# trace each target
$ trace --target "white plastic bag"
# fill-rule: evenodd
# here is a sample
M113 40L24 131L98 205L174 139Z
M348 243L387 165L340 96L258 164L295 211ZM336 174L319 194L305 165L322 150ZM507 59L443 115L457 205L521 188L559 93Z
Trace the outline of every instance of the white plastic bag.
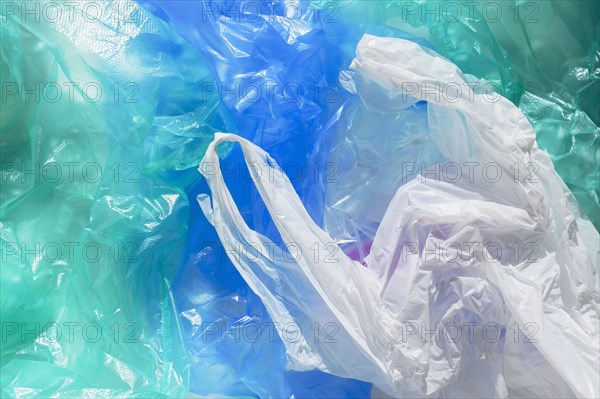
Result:
M569 191L554 171L548 156L537 148L534 132L521 112L506 99L473 92L455 65L410 41L365 36L358 45L356 57L346 78L365 104L382 102L381 93L400 110L426 99L430 135L448 163L474 171L476 165L495 175L450 173L441 180L418 176L401 186L387 208L364 266L351 260L310 218L285 175L264 151L242 138L229 134L217 134L199 167L212 192L212 208L207 196L198 199L207 217L216 228L225 249L245 280L264 302L286 347L289 369L300 370L317 368L337 375L369 381L385 393L396 396L506 397L510 396L599 397L598 372L598 324L597 249L598 235L589 222L579 219ZM218 167L217 144L228 141L240 143L250 172L288 249L284 251L245 224L228 190ZM534 178L514 171L537 168Z

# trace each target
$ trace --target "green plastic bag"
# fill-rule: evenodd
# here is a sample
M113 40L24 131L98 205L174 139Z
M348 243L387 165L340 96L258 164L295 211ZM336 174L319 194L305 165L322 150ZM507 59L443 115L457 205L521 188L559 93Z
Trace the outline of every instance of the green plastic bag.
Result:
M185 172L178 172L179 188L170 182L172 173L197 165L221 118L218 95L203 94L199 87L213 80L206 66L187 43L166 25L133 2L1 2L1 144L0 267L2 336L0 378L2 397L186 397L188 382L186 352L169 286L180 262L187 229L188 200L181 186L187 181ZM191 168L189 180L198 179L195 170Z

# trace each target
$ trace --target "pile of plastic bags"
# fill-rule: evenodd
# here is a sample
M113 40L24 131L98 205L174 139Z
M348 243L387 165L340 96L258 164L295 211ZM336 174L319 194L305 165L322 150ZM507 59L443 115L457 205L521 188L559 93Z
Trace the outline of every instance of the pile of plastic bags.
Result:
M0 220L1 346L0 380L2 397L274 397L356 398L361 397L600 397L599 244L600 5L596 2L522 2L197 0L193 1L138 0L63 2L31 0L1 2Z

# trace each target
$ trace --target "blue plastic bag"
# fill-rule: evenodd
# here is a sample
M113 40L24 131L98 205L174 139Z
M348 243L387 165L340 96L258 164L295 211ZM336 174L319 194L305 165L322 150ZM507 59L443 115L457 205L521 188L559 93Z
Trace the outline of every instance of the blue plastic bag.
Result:
M306 1L292 5L279 2L229 1L153 1L143 3L148 9L167 21L202 52L217 78L218 85L205 87L208 92L218 92L229 109L237 132L268 150L288 173L294 186L314 220L323 221L325 186L338 173L334 165L326 163L329 150L341 112L357 99L341 88L338 74L351 62L358 40L366 30L396 36L409 36L400 31L383 27L369 27L345 22L329 10L319 10ZM191 391L203 394L256 394L260 396L288 397L293 394L311 397L366 397L371 385L326 375L319 371L304 373L285 372L284 344L274 332L272 322L259 299L254 295L229 261L213 229L196 210L192 210L191 227L188 237L186 261L174 289L180 307L192 360ZM254 188L238 151L234 151L224 162L225 178L229 181L242 213L249 223L281 245L281 240L272 221ZM249 337L234 339L253 329L254 324L261 326L261 339ZM206 186L202 183L187 192L190 199L207 190ZM271 365L263 369L252 366L261 363Z

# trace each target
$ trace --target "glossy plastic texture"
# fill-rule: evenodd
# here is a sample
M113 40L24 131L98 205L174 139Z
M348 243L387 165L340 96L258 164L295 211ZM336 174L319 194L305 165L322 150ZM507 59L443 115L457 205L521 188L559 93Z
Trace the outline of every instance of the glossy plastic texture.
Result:
M147 8L176 27L183 36L203 52L218 79L218 86L209 89L219 91L233 115L240 134L265 148L292 177L293 185L311 215L353 259L364 260L387 205L407 174L404 163L409 161L425 168L440 160L436 146L420 146L421 142L430 143L426 126L426 107L422 104L407 110L389 112L387 118L375 118L381 111L376 105L369 109L339 86L338 72L348 65L360 36L366 32L387 36L408 37L425 44L419 35L432 42L436 50L450 58L466 71L493 84L493 88L518 104L525 84L513 71L514 60L509 60L494 34L500 25L517 31L521 25L529 28L529 10L508 2L502 5L499 24L484 3L474 8L468 4L458 4L459 8L445 6L443 2L381 1L246 2L225 1L142 1ZM266 359L282 368L280 342L232 342L232 338L256 324L269 326L271 322L262 305L233 270L216 238L215 232L200 218L192 218L185 265L175 288L192 354L192 390L200 393L261 394L289 395L287 381L265 370L248 371L245 365L251 360ZM237 152L224 163L229 170L226 174L245 220L276 242L281 242L262 202L253 189ZM594 147L587 147L586 163L572 162L570 166L586 177L588 192L593 185L597 163L588 153ZM537 128L548 123L548 115L537 112L530 117L539 135L545 135L544 148L554 147L556 130ZM206 188L202 183L187 193L192 197ZM559 166L559 170L569 183L573 173ZM588 195L575 186L570 185L578 198ZM589 208L584 200L582 206L593 219L595 207ZM512 22L517 12L525 18L524 22ZM411 131L406 135L398 136L398 131ZM525 60L523 65L535 65L532 61ZM583 157L575 150L573 157ZM422 14L426 8L434 12ZM547 104L536 99L535 104Z
M250 286L262 298L282 337L290 336L286 326L291 319L300 327L294 340L285 340L288 368L296 370L320 369L343 377L367 379L386 394L397 396L489 397L558 396L597 397L600 392L598 380L598 299L597 268L598 234L589 221L579 218L570 192L556 173L548 155L537 147L534 130L520 111L504 97L491 102L452 63L410 41L366 36L361 41L346 80L348 89L355 90L367 107L387 105L388 109L404 110L426 101L429 135L446 163L493 164L503 175L480 179L457 175L446 181L424 180L419 175L400 187L384 215L364 265L354 262L335 246L332 239L311 220L285 174L272 157L252 143L232 134L218 134L206 153L199 170L207 180L213 197L199 196L199 203L208 220L215 226L228 255ZM219 142L239 142L250 172L286 246L284 250L246 225L223 179L216 151ZM311 326L324 327L332 322L339 330L335 342L312 340ZM535 179L515 179L510 172L514 164L535 163L540 169ZM507 251L511 245L532 244L537 250L519 257ZM475 326L471 334L441 338L431 330L443 334L466 325ZM465 87L451 99L440 95L443 87ZM330 248L328 256L314 258L314 246ZM440 247L446 251L442 257L429 255ZM418 90L407 90L406 82L417 83ZM487 335L492 324L496 335ZM253 248L251 254L238 248Z
M365 31L393 36L409 37L397 29L348 23L336 17L334 9L318 10L305 1L299 3L242 1L153 1L141 3L148 9L171 24L203 54L217 78L217 86L206 87L207 91L219 92L230 111L238 133L266 148L291 175L293 184L313 218L321 221L326 182L335 179L334 165L327 165L328 140L335 135L340 112L354 97L340 86L338 76L354 56L356 44ZM364 397L369 395L370 384L336 378L318 371L299 373L285 371L285 347L273 329L273 323L259 298L252 292L228 259L213 227L197 211L192 215L184 265L174 287L191 355L191 391L199 394L236 395L258 395L262 397ZM277 242L281 240L243 165L243 156L234 150L224 163L226 177L245 220ZM190 198L208 190L204 182L187 192ZM257 325L262 335L255 336ZM255 364L270 365L257 368Z
M170 286L181 261L187 225L189 203L182 186L196 176L195 170L182 171L198 163L215 130L227 128L221 116L219 96L203 96L198 87L213 79L199 54L166 24L131 1L75 2L67 4L36 2L2 2L1 43L2 74L1 145L2 174L1 211L2 266L0 270L2 334L1 397L187 397L188 390L187 354Z
M557 171L576 197L582 212L600 230L600 158L599 154L600 116L600 3L592 0L569 1L503 1L459 2L398 0L394 1L340 0L335 2L337 9L336 16L357 23L375 24L403 30L428 40L436 51L458 65L462 71L488 81L487 90L498 92L519 106L534 128L541 149L549 153ZM331 1L312 1L313 7L331 7ZM331 201L327 206L335 208Z

